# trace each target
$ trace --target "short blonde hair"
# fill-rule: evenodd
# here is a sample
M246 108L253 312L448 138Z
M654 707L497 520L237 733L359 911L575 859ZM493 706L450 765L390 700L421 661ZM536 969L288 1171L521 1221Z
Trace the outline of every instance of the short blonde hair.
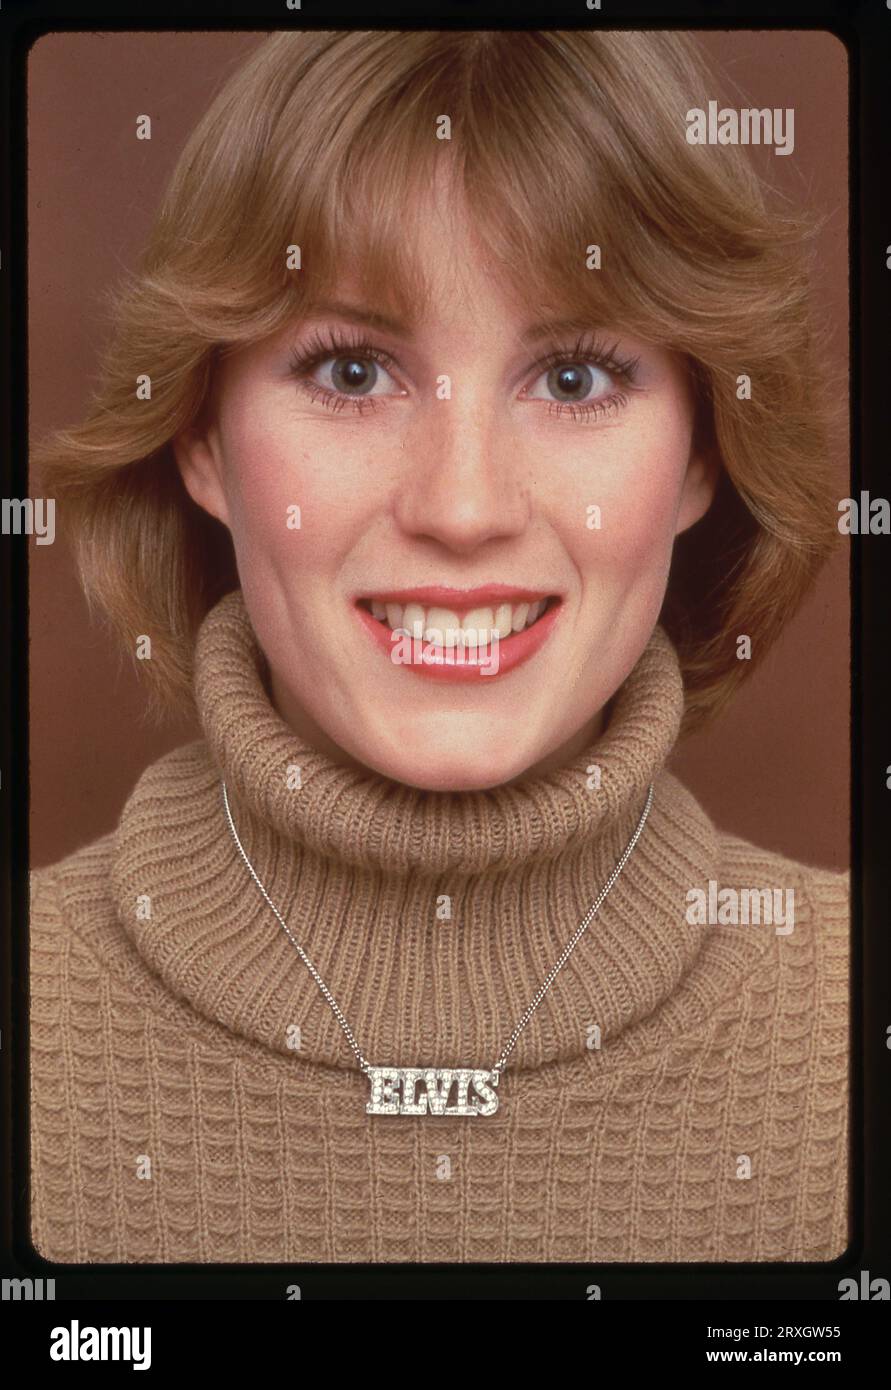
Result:
M225 85L186 143L139 264L112 296L112 331L87 419L43 442L34 457L48 495L56 497L87 599L107 616L132 653L138 633L152 634L152 661L138 664L150 679L155 712L190 700L194 632L211 605L239 582L229 533L188 498L174 461L170 440L209 410L218 357L278 332L332 287L346 259L381 308L416 317L428 293L422 266L413 258L411 226L442 158L451 160L481 243L529 310L570 309L594 325L605 323L684 355L697 388L697 435L722 464L717 494L707 516L677 540L661 620L677 646L687 691L686 729L717 708L754 663L737 660L736 633L751 634L756 658L764 654L810 585L837 535L827 459L828 393L820 388L825 335L811 320L807 247L817 223L802 213L769 211L760 182L738 147L687 144L685 114L714 95L715 83L692 36L670 31L391 32L279 33L267 38ZM591 243L603 247L600 271L587 270L584 253ZM288 269L285 251L300 245L303 269ZM136 378L151 377L151 400L136 398ZM737 399L737 377L751 377L752 399ZM436 122L449 115L451 140L435 139Z

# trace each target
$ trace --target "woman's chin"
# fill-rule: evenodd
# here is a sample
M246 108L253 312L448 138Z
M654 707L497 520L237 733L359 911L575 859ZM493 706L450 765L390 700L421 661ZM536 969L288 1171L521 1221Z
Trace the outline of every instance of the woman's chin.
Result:
M532 752L525 756L514 746L501 752L485 745L476 746L466 742L461 748L434 751L428 746L419 746L414 750L405 746L389 755L369 751L363 762L381 775L416 788L433 792L472 792L494 788L518 778L532 766L537 755Z

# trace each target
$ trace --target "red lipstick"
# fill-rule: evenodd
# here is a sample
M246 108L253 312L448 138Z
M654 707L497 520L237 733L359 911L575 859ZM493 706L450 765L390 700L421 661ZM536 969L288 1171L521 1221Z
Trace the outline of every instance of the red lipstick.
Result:
M395 667L435 680L490 683L531 659L546 643L557 621L563 603L556 599L531 627L479 647L442 647L423 639L399 635L385 623L374 618L370 610L358 602L353 606L358 619L377 647ZM364 601L403 603L414 601L425 605L447 607L456 612L503 602L533 602L546 597L547 593L498 585L467 591L436 587L376 592Z

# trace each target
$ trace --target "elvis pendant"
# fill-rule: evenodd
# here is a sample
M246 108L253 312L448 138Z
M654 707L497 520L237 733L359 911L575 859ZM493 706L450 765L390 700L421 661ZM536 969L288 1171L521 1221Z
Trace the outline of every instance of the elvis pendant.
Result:
M486 1069L368 1067L367 1072L371 1085L371 1096L366 1105L366 1113L392 1115L485 1116L494 1114L498 1110L499 1099L495 1091L499 1078L498 1072Z

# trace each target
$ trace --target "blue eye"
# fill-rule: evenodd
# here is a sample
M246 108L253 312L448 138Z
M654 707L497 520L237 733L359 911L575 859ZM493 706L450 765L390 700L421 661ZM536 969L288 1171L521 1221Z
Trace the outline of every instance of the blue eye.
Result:
M386 369L371 358L358 355L341 355L327 358L317 364L311 376L316 383L328 390L351 396L384 395L388 382L390 387L396 386Z
M289 372L301 390L313 400L335 411L348 407L360 412L375 407L375 397L404 394L388 369L394 363L391 355L367 341L343 335L338 330L323 333L316 332L304 346L293 350L289 362Z
M547 400L548 413L557 416L565 416L574 421L583 421L617 414L628 402L628 392L633 391L639 358L628 359L619 355L619 342L610 347L599 337L582 334L572 347L547 353L535 364L540 373L522 395L527 399Z
M527 393L530 397L538 399L547 398L547 392L553 400L569 403L586 403L606 395L614 388L608 373L601 368L581 362L565 361L552 366L539 377ZM544 389L539 389L540 382L544 382Z

